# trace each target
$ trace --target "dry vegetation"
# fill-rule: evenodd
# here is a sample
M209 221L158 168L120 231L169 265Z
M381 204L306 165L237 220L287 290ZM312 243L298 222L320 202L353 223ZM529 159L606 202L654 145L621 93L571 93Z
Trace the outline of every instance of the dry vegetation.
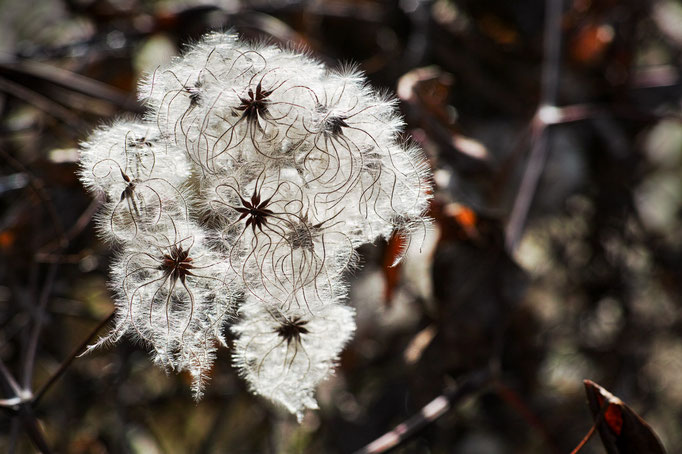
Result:
M682 451L682 80L682 6L675 0L452 0L381 2L368 0L217 2L223 7L177 2L46 0L0 2L0 446L1 452L120 453L178 453L355 452L434 401L434 418L417 418L411 437L399 438L396 453L569 453L598 419L604 442L595 436L580 453L661 452L608 440L607 430L641 439L643 427L627 408L633 409L652 426L669 453ZM126 341L75 358L102 329L114 307L107 281L113 250L98 240L92 219L101 200L91 198L78 181L78 145L96 125L143 110L134 100L139 77L179 52L183 44L217 28L233 28L246 37L302 46L330 65L354 60L374 85L397 92L410 136L426 151L435 176L435 192L429 215L435 219L434 231L415 245L399 268L389 267L402 244L396 238L359 249L363 268L347 276L358 329L343 353L335 376L318 387L319 411L306 413L302 423L249 392L232 367L229 350L219 352L202 402L192 400L191 375L166 375L151 363L144 348ZM624 408L613 400L600 419L598 389L588 387L589 407L582 379L592 379L628 403ZM376 445L360 452L386 452Z

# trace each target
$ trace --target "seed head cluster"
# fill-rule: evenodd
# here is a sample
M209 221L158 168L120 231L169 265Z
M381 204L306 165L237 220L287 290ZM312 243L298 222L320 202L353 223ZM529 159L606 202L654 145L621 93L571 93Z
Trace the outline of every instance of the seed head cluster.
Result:
M317 408L313 389L332 372L339 353L354 331L354 311L343 303L347 293L342 274L355 264L356 247L397 233L408 238L426 228L425 211L430 194L430 174L418 148L399 140L404 125L393 98L368 86L363 76L351 67L333 71L300 51L242 42L233 34L213 33L146 77L140 85L140 98L148 108L143 119L123 119L95 131L82 146L80 179L90 191L106 195L98 221L101 236L115 244L119 251L110 274L118 314L113 331L96 345L116 341L126 335L150 347L155 362L170 370L191 372L195 396L200 396L220 345L227 345L225 334L233 333L233 361L254 392L279 403L300 418L305 408Z

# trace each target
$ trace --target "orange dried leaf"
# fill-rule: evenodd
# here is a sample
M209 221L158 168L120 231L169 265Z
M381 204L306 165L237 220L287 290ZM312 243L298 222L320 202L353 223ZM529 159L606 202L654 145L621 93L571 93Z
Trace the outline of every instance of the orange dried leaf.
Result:
M394 265L402 255L407 242L404 236L398 233L394 233L389 240L384 256L382 267L385 282L384 293L384 300L386 305L390 305L396 288L400 279L400 265Z
M14 238L15 238L14 234L10 231L8 230L4 230L6 231L0 232L0 248L5 249L9 248L14 242Z

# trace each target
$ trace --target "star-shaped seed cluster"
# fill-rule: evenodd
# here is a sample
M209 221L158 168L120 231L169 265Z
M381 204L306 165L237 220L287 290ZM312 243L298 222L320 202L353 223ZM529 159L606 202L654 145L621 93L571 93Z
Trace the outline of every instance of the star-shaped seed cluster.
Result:
M343 303L347 293L343 273L355 264L356 248L379 237L423 235L429 221L423 216L430 196L430 171L418 148L401 140L403 123L393 98L370 87L357 69L331 70L301 51L240 41L235 34L213 33L191 46L182 55L149 74L140 84L140 98L148 108L143 118L119 120L94 132L82 146L81 179L88 190L105 195L106 200L97 220L102 237L116 245L119 252L111 271L118 318L112 332L96 345L129 336L150 346L155 362L170 370L187 370L194 376L194 393L199 398L214 361L217 348L228 344L225 334L233 335L233 361L254 392L269 398L301 417L305 408L316 408L314 388L331 373L341 350L354 331L353 310Z

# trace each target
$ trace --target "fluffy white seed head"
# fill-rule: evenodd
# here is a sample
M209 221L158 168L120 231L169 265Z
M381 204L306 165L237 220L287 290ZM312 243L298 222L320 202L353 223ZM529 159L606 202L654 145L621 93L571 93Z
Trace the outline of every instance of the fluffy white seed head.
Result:
M174 223L173 228L127 242L112 266L111 276L117 312L115 329L99 342L116 341L126 334L150 347L155 362L167 369L179 371L186 370L192 374L195 395L199 396L203 388L204 380L212 365L215 352L219 345L226 345L222 330L234 313L235 295L230 273L221 257L209 248L201 228L190 223Z
M329 302L313 304L314 309L269 307L258 301L248 301L239 309L240 321L232 329L239 337L235 344L235 363L249 383L252 390L282 405L297 416L300 421L306 408L318 409L314 394L315 387L330 374L341 350L354 331L353 310L343 305Z
M235 34L212 33L164 66L158 68L141 81L139 96L148 109L141 120L121 120L95 131L82 146L81 179L87 190L106 196L98 221L103 237L116 243L122 249L111 270L117 311L116 327L102 342L119 340L124 334L150 346L155 362L168 369L192 372L195 395L199 396L224 334L229 328L236 337L234 361L253 391L283 405L300 418L304 409L315 408L314 387L331 373L337 356L354 331L353 311L340 302L347 296L342 274L356 263L356 247L396 233L407 239L420 235L429 223L424 215L431 192L430 173L420 150L399 140L404 126L394 98L369 86L364 76L354 68L330 70L300 51L240 41ZM237 322L232 318L237 300L241 301Z
M117 241L136 238L141 230L153 229L155 225L174 219L187 221L191 196L184 187L191 174L189 161L184 153L166 142L153 125L129 121L118 121L108 127L96 130L82 146L80 176L85 187L96 193L104 193L105 199L98 218L100 230L105 238Z

